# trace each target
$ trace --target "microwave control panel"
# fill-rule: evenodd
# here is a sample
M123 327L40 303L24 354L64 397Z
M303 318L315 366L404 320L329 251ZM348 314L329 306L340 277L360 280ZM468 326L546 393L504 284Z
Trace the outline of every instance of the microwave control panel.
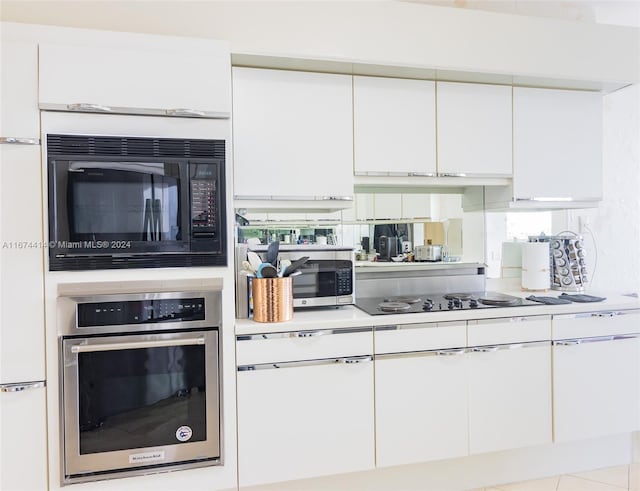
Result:
M216 187L217 179L215 178L216 170L214 164L196 164L197 168L196 175L191 178L191 212L192 230L195 235L214 235L216 230L217 222L217 199L218 199Z
M347 267L343 268L338 268L336 271L336 295L340 296L343 295L349 295L353 293L353 271L352 267Z

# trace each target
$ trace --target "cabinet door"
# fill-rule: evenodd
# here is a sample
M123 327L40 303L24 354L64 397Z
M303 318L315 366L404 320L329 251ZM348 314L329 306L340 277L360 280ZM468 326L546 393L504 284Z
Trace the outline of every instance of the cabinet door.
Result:
M33 44L9 41L3 39L0 47L2 63L0 94L2 102L2 110L0 118L0 137L29 138L39 138L39 112L37 99L38 95L38 76L37 65L38 61L37 44Z
M262 365L257 365L254 370L238 371L237 382L239 485L243 486L370 469L374 467L373 376L372 356L362 357Z
M384 193L382 194L374 194L374 215L376 219L402 219L402 195L391 193L390 194Z
M512 176L512 88L508 86L441 82L437 82L437 110L438 174L498 176Z
M352 100L351 77L344 75L245 68L233 68L233 112L235 197L240 198L276 198L321 199L325 197L353 197L353 159Z
M359 193L355 195L356 220L370 220L375 219L374 204L375 198L375 194L368 194Z
M354 148L355 161L354 166L356 174L396 173L403 174L436 174L435 148L435 83L431 81L357 76L353 76Z
M462 349L402 354L376 355L375 379L376 417L376 446L377 466L388 466L451 458L467 455L468 449L466 357Z
M515 87L514 92L514 197L520 199L545 198L570 198L576 201L602 199L602 95L593 92Z
M47 450L46 443L47 439L46 416L46 389L38 388L13 392L6 392L0 388L0 489L10 491L25 491L44 490L48 489L47 480Z
M225 43L203 41L200 46L176 44L170 49L157 46L106 47L102 46L41 45L39 68L39 100L41 107L70 110L76 108L92 112L99 111L101 106L111 108L111 112L139 113L147 110L154 114L194 116L202 115L230 117L230 55ZM92 109L90 105L98 106Z
M45 247L43 240L41 172L40 161L40 145L0 145L0 383L44 380L45 375L44 356L43 254Z
M472 348L469 357L469 453L481 453L550 443L552 439L551 370L551 348L549 342L542 342Z
M587 339L555 341L553 348L554 437L556 442L584 439L634 431L637 426L638 408L638 388L639 382L637 338L632 335L622 335Z

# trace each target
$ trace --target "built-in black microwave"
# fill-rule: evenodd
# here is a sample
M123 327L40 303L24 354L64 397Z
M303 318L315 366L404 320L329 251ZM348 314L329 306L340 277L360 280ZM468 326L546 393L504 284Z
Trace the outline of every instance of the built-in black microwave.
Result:
M47 134L49 235L49 271L73 270L226 265L225 160L225 140Z

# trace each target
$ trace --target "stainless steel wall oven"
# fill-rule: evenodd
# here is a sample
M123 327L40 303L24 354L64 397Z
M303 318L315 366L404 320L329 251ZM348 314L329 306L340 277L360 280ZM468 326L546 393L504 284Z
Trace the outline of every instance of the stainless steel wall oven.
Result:
M71 270L191 266L226 265L225 140L55 134L47 134L49 229L49 267L50 271Z
M59 298L61 398L61 435L63 483L95 480L128 475L221 464L220 356L221 291L135 294L119 294Z

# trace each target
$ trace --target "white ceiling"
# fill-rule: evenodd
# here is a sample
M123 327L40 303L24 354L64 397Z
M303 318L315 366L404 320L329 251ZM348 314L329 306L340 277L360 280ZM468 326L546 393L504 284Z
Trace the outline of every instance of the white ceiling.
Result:
M405 0L412 2L451 7L474 9L522 15L555 18L570 20L638 27L640 28L640 0Z

